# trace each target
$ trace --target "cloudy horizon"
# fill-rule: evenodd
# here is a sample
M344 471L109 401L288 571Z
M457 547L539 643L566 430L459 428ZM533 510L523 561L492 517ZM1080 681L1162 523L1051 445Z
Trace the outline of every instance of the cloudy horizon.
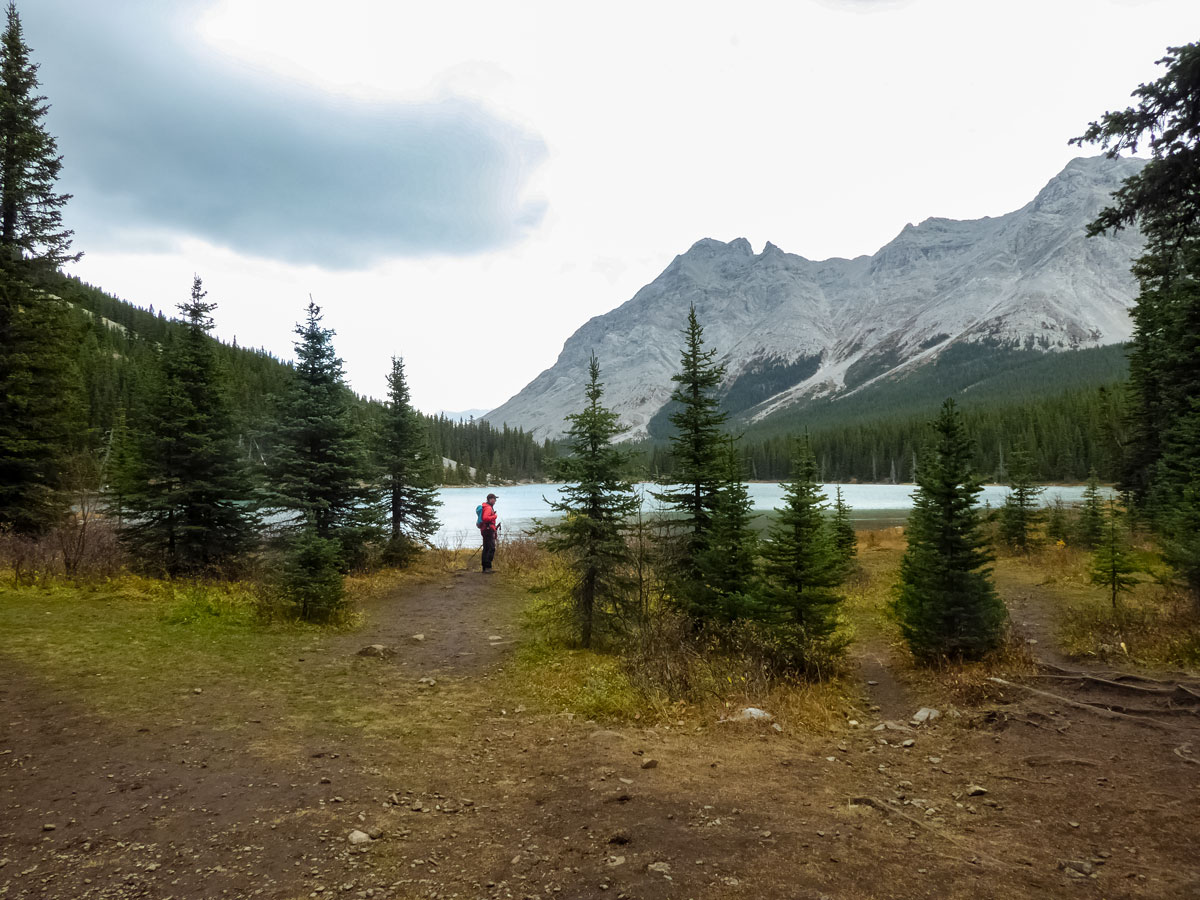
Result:
M1156 78L1163 50L1200 37L1200 10L1179 0L969 4L938 0L823 0L748 3L735 14L714 3L616 4L597 11L546 2L445 8L346 0L337 9L271 0L124 1L100 5L73 0L17 3L64 162L61 188L75 195L63 215L85 257L69 271L135 304L173 310L199 273L217 304L217 335L290 358L292 331L311 295L324 310L355 390L381 396L391 355L404 356L415 404L426 410L495 408L553 362L567 337L588 319L621 305L698 239L743 237L815 259L873 253L913 221L1002 215L1024 204L1073 157L1099 152L1066 145L1106 110L1124 107L1137 84Z

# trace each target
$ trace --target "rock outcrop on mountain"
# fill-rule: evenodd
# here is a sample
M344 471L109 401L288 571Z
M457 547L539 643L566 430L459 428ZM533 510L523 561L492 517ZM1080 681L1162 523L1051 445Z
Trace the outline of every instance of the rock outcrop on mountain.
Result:
M968 343L1053 352L1124 342L1132 335L1129 312L1137 287L1128 269L1143 245L1136 229L1088 239L1084 231L1123 180L1143 164L1137 159L1074 159L1025 206L1004 216L968 221L933 218L906 228L873 256L815 261L787 253L770 243L756 255L747 240L700 240L621 307L587 322L567 341L556 363L486 418L533 432L538 438L561 435L566 415L580 408L590 352L595 351L601 365L607 401L635 437L645 436L648 423L670 398L689 304L695 306L708 348L716 348L727 369L723 387L726 407L749 422L819 397L838 397L862 390L880 379L895 379L936 358L949 347Z

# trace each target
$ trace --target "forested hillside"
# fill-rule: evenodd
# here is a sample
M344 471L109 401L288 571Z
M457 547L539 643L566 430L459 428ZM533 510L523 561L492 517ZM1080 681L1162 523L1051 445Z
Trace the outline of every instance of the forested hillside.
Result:
M69 304L66 353L79 383L76 438L81 447L103 450L120 416L134 422L155 389L160 350L171 334L182 335L186 326L160 309L142 309L75 278L50 275L41 289ZM277 411L276 404L292 378L292 364L278 359L266 351L214 341L239 439L239 447L251 462L261 463L269 453ZM433 458L445 457L464 463L454 480L463 481L469 466L498 479L529 480L543 477L544 448L519 429L495 429L483 421L461 423L438 417L425 417ZM384 405L371 398L355 397L354 414L371 431L377 431Z

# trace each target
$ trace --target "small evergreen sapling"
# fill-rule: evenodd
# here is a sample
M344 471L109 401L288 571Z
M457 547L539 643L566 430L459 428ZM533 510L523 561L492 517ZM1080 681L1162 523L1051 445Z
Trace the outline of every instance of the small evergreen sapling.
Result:
M1000 511L1000 528L1002 537L1009 547L1020 553L1028 555L1036 541L1035 530L1043 517L1038 506L1038 498L1045 489L1033 480L1033 469L1031 456L1025 448L1018 446L1011 451L1009 464L1010 480L1010 490Z
M1000 644L1008 613L993 586L989 564L992 559L975 499L982 487L970 468L971 445L954 401L947 399L932 426L936 439L917 469L914 505L907 527L908 546L902 560L900 586L893 607L903 635L915 657L925 663L944 658L977 659Z
M1089 472L1078 522L1078 531L1080 544L1090 550L1098 546L1102 540L1104 529L1104 502L1100 492L1098 476L1094 467Z
M844 578L849 576L854 569L857 550L857 537L850 514L850 508L844 501L839 484L836 489L832 518L829 523L834 554Z
M1120 515L1114 501L1110 499L1108 513L1103 530L1103 538L1092 556L1091 583L1107 588L1110 593L1113 610L1118 609L1120 593L1130 592L1139 580L1134 576L1142 570L1133 557L1127 543L1118 526Z

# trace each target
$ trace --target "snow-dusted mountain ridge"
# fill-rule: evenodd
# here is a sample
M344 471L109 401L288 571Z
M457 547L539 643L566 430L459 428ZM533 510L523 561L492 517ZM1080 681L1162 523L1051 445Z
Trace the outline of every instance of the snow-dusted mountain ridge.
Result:
M1128 313L1137 289L1128 268L1143 246L1136 229L1088 239L1084 231L1122 181L1142 165L1140 160L1074 159L1023 208L999 217L967 221L933 218L905 228L873 256L815 261L787 253L770 243L757 255L747 240L700 240L621 307L587 322L567 340L556 362L486 419L531 431L539 438L562 434L565 415L580 409L590 353L594 350L600 362L606 402L638 438L670 396L689 305L694 303L707 347L717 349L726 368L726 406L752 421L815 397L847 395L879 379L898 378L958 343L1054 351L1126 342L1132 331Z

